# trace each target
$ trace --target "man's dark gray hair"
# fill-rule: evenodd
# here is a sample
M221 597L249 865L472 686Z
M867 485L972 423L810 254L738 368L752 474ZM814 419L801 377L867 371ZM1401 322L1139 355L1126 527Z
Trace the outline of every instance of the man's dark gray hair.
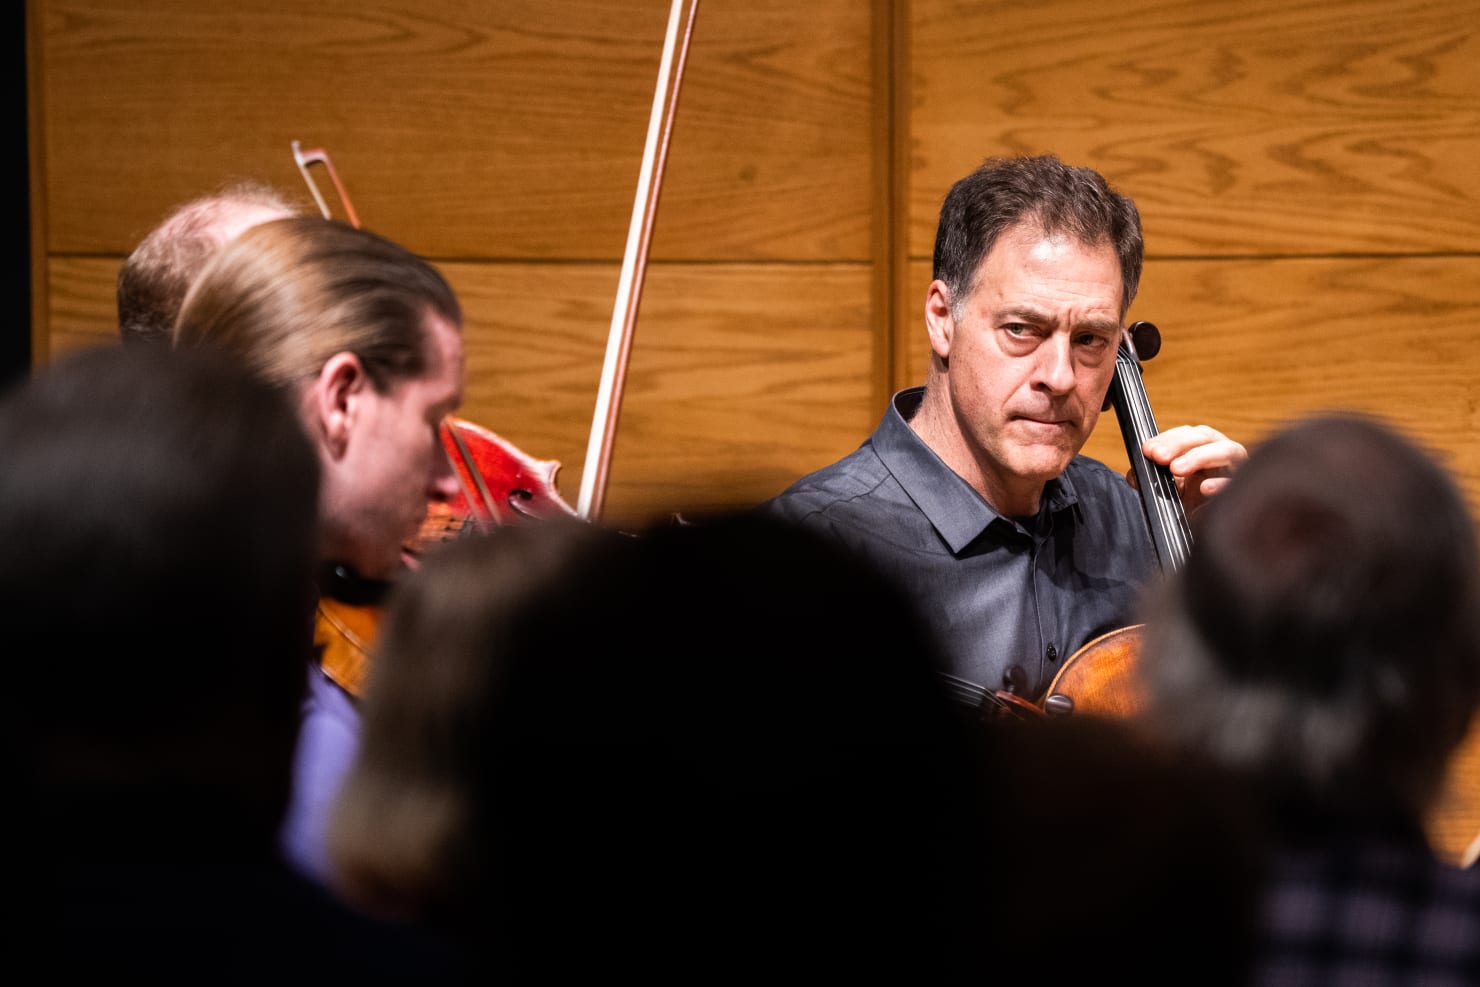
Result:
M1043 234L1071 236L1087 245L1110 244L1119 258L1122 275L1121 313L1122 318L1137 294L1144 249L1139 213L1132 200L1114 191L1103 176L1089 168L1069 166L1052 154L1029 157L988 159L972 173L956 182L946 196L940 214L933 258L933 278L944 282L950 291L953 316L960 317L960 306L972 292L978 268L1004 230L1023 224L1034 224Z

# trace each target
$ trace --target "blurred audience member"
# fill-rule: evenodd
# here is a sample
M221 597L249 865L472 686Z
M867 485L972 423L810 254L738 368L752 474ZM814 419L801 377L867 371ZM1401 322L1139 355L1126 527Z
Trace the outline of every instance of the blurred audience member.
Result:
M892 588L828 544L779 522L724 518L624 535L574 522L512 528L443 548L395 589L371 670L361 757L345 784L331 842L351 898L402 919L414 918L456 931L494 974L559 982L581 975L702 982L731 976L902 976L933 983L976 968L984 899L978 772L965 721L934 671L934 642Z
M275 836L287 800L305 663L311 644L318 463L284 397L209 354L176 354L162 348L109 348L61 357L0 401L0 621L11 659L1 718L18 771L10 811L17 824L21 955L52 979L83 972L167 982L258 983L288 971L373 977L421 970L434 977L447 970L441 952L346 910L280 863Z
M1117 723L1028 721L1022 730L981 727L946 693L935 639L895 586L831 541L788 523L752 515L655 526L632 537L572 522L523 527L444 547L393 591L367 690L362 756L345 783L330 842L349 898L382 915L453 932L494 975L562 980L588 974L670 982L773 975L964 984L1001 976L1126 972L1183 971L1174 953L1132 954L1132 940L1150 929L1175 935L1209 965L1203 982L1236 984L1248 951L1251 855L1244 834L1205 778L1133 746Z
M1422 824L1480 697L1480 588L1475 532L1465 499L1450 476L1431 455L1390 425L1362 416L1334 414L1296 423L1261 445L1222 495L1196 517L1192 559L1170 586L1151 620L1142 666L1148 697L1147 724L1161 735L1228 768L1255 794L1276 847L1264 900L1256 984L1369 983L1480 984L1480 871L1452 868L1433 856Z
M991 956L980 956L982 977L1007 983L1087 984L1102 980L1152 984L1194 982L1205 987L1245 987L1250 968L1261 857L1259 835L1245 803L1212 765L1151 745L1123 719L1080 715L1016 721L995 726L986 775L998 796L990 822L992 857L987 892Z

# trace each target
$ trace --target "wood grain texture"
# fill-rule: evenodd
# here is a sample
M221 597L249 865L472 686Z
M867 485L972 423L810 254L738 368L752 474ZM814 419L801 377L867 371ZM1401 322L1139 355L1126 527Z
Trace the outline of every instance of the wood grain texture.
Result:
M622 525L677 512L696 513L750 506L778 492L797 477L852 450L874 425L870 396L871 328L867 303L870 272L864 265L832 265L800 269L787 265L658 265L648 273L614 448L605 516ZM569 265L559 269L557 281L539 265L447 265L445 269L466 306L468 363L464 416L493 428L533 454L561 461L560 488L573 503L584 465L617 273L615 265Z
M573 494L579 479L670 4L662 1L540 0L491 5L456 1L234 5L176 0L39 0L39 79L46 110L46 340L52 355L113 338L113 279L122 256L173 206L237 176L269 180L311 205L290 156L290 141L328 148L365 224L439 262L463 295L469 314L468 415L542 456L563 461L562 488ZM872 9L849 0L709 2L700 5L654 231L653 256L614 459L607 514L632 517L753 503L855 445L875 411L881 325L873 321L875 62ZM664 266L670 258L703 262L689 269ZM682 294L665 301L662 284L671 280Z
M1154 236L1152 256L1475 251L1480 209L1476 178L1480 175L1480 32L1460 28L1476 21L1473 0L1192 0L1106 4L1089 0L1059 0L1010 6L953 0L917 0L913 28L915 166L912 191L911 257L929 257L939 203L951 184L989 155L1054 151L1072 163L1093 166L1136 199Z
M46 266L47 280L46 296L49 306L50 354L52 358L80 347L103 343L116 343L119 339L117 309L116 280L121 260L116 258L53 257Z
M665 0L516 0L504 3L332 0L310 4L273 0L247 5L191 0L41 0L51 252L123 254L171 206L239 175L302 189L288 149L292 140L329 148L366 225L423 253L444 259L617 259L624 248L668 15ZM657 259L868 259L870 213L870 20L868 7L849 0L722 2L700 4L652 250Z

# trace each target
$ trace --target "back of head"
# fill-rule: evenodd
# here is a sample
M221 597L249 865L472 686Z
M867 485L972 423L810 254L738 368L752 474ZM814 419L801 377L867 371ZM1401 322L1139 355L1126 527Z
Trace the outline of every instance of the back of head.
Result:
M1133 963L1139 983L1177 983L1186 978L1188 956L1197 956L1199 985L1246 987L1262 861L1259 833L1237 788L1205 761L1151 742L1125 718L1083 715L1028 718L1001 723L987 748L993 810L981 836L993 849L989 880L981 889L990 913L977 941L995 946L988 967L1002 982L1092 983L1104 978L1107 971Z
M175 347L210 345L234 355L265 380L291 390L313 375L337 352L355 353L378 389L385 391L393 380L419 375L426 367L425 318L430 311L461 327L461 308L449 284L433 266L398 244L372 232L315 216L299 216L255 225L214 254L185 299L175 330Z
M104 847L121 832L160 841L188 839L189 827L214 810L217 826L241 826L269 847L285 797L303 670L311 645L312 581L319 466L283 397L216 358L155 348L103 347L60 358L0 402L0 595L4 635L12 659L3 720L18 739L42 812L98 803L110 816L90 841ZM146 822L127 813L168 794L178 810ZM92 825L95 817L77 812L67 825Z
M372 912L433 925L459 926L488 881L488 848L476 817L480 764L488 747L489 711L513 656L531 653L543 643L527 640L520 617L548 600L567 598L566 575L615 535L583 523L556 521L547 525L501 528L473 537L439 544L395 583L377 631L363 705L363 725L358 759L341 789L328 837L344 894Z
M233 183L213 193L194 199L175 209L139 243L120 268L116 288L120 334L124 343L168 346L179 309L193 281L217 249L255 223L293 215L300 211L289 199L270 186L250 181Z
M375 758L377 722L404 699L389 665L430 660L393 628L416 612L452 616L429 600L455 580L468 587L472 568L482 568L477 714L441 726L471 746L463 761L475 787L470 810L475 852L458 871L484 883L481 899L509 940L493 958L523 969L677 971L794 961L814 970L878 970L903 956L922 967L958 955L952 936L974 926L966 904L980 891L970 861L979 846L974 749L936 673L934 641L891 584L808 532L755 517L734 517L688 526L657 526L633 538L587 528L560 546L559 526L507 530L481 544L453 545L432 556L392 606L381 678L371 684L362 770ZM575 952L560 946L571 934L584 944Z
M1329 416L1298 423L1259 446L1225 491L1196 515L1196 547L1153 620L1143 661L1155 727L1260 781L1288 809L1417 820L1435 793L1447 758L1462 737L1480 694L1480 591L1475 534L1465 499L1442 465L1390 426L1360 416Z
M983 260L1004 231L1026 222L1046 234L1068 236L1086 244L1110 243L1119 257L1122 273L1122 314L1128 310L1137 293L1143 260L1143 243L1139 213L1133 201L1113 190L1102 176L1092 169L1067 165L1052 154L989 160L953 185L942 204L934 249L933 278L945 282L956 307L972 293L974 279Z

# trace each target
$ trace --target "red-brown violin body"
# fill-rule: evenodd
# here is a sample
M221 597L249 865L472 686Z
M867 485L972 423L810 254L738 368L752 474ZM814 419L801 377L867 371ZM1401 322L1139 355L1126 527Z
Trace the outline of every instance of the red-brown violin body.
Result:
M459 495L449 502L431 502L416 545L407 547L415 556L428 545L476 531L528 521L575 515L575 509L562 498L556 486L560 462L535 458L489 429L461 418L449 418L442 428L443 447L459 479Z

